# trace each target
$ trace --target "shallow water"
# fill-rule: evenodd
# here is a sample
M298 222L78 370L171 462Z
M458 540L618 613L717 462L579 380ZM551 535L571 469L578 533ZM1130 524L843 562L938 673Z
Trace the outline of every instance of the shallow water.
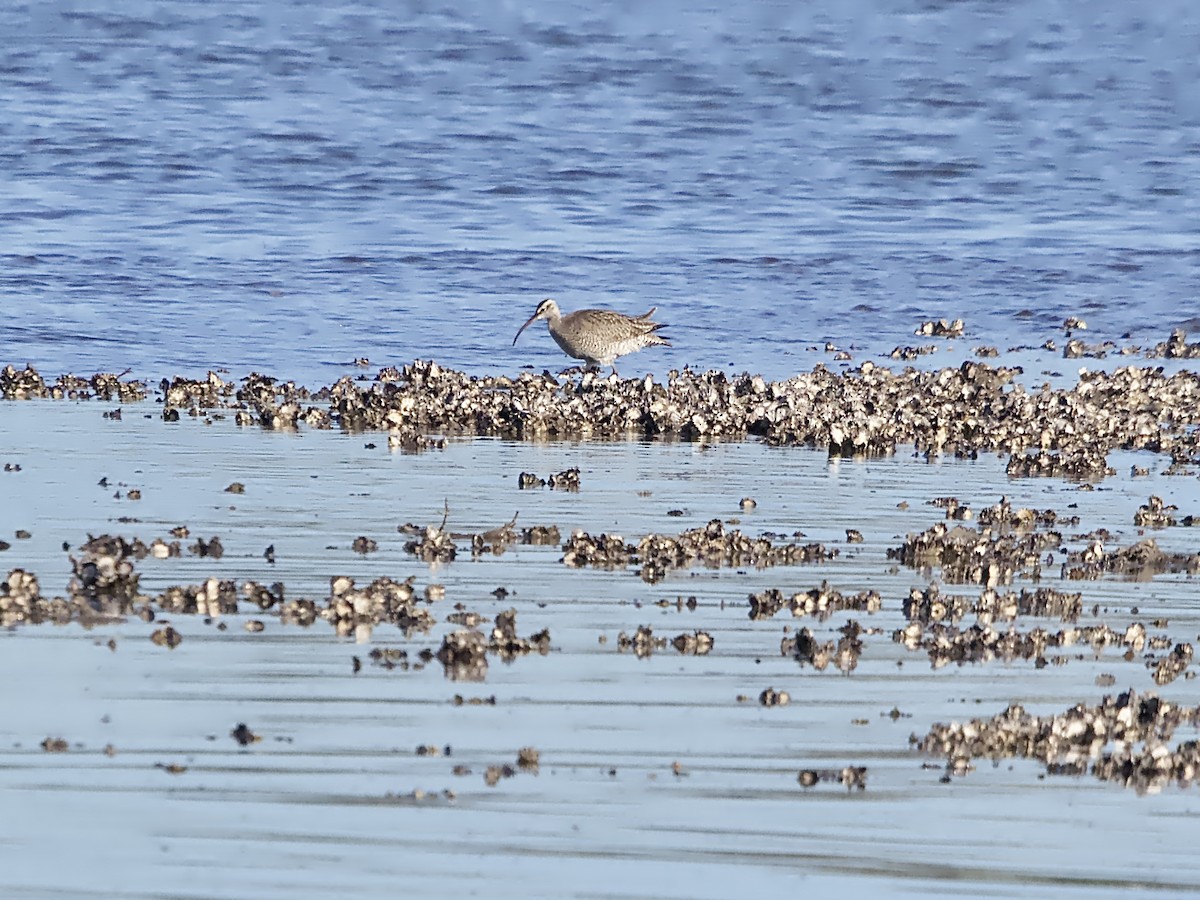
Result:
M951 493L978 509L998 500L1080 514L1078 532L1106 526L1120 545L1138 538L1131 514L1151 491L1192 511L1200 498L1194 477L1108 478L1089 493L1058 479L1006 479L1003 459L931 463L916 459L830 460L821 452L756 444L526 443L469 439L417 456L366 448L375 436L237 429L230 421L162 423L154 403L125 406L122 421L102 420L100 403L0 403L0 460L23 468L1 474L0 534L13 544L0 563L37 572L46 594L62 592L71 571L61 545L106 532L150 540L183 523L197 536L221 535L225 557L140 561L143 591L216 577L286 582L288 595L326 596L331 575L410 577L447 588L432 610L442 623L458 602L489 617L512 606L522 636L548 627L554 650L490 666L485 683L449 682L435 660L419 671L383 670L367 657L373 647L436 648L447 625L410 639L383 625L364 644L336 637L329 625L285 626L267 613L262 634L244 632L245 614L214 621L184 615L92 627L23 626L0 634L0 681L9 687L0 734L5 894L12 896L180 897L393 896L399 884L415 895L634 897L718 897L801 888L861 895L1115 896L1131 889L1189 893L1198 881L1190 831L1194 794L1174 787L1149 797L1088 778L1044 777L1035 762L1010 761L940 784L944 763L910 752L908 738L939 721L998 713L1012 701L1047 714L1122 688L1154 689L1143 663L1071 647L1065 666L999 662L932 670L925 655L892 642L904 595L929 577L886 560L886 549L943 518L927 501ZM451 529L475 532L507 521L622 533L677 532L721 516L751 533L799 531L842 552L828 563L743 570L690 568L648 585L630 570L567 569L558 547L521 546L473 561L465 544L455 562L431 567L405 553L398 523L438 524L447 502ZM1114 628L1156 616L1175 641L1200 632L1193 578L1059 583L1077 591ZM746 593L774 586L793 593L827 581L846 593L874 587L884 596L880 613L835 614L829 621L747 618ZM875 630L854 673L818 672L778 653L784 626L809 626L822 640L851 618ZM617 649L617 634L642 624L667 637L702 629L716 641L708 656L683 656L669 646L644 659ZM796 784L801 768L868 767L866 791ZM581 491L517 490L519 471L548 473L579 465ZM514 762L525 745L541 751L540 771L484 784L486 766ZM168 618L184 639L174 651L155 646L147 637ZM1190 528L1155 532L1165 549L1195 549ZM1195 682L1182 678L1159 692L1176 702L1196 704ZM766 686L791 692L791 705L764 709L756 697ZM245 721L263 740L243 750L228 733ZM362 558L349 547L358 534L378 539L379 551ZM67 753L43 753L45 736L66 737ZM450 748L449 755L417 756L418 744ZM1114 454L1113 465L1126 474L1133 456ZM455 694L496 704L454 706ZM862 544L845 543L846 527L862 530ZM277 549L274 567L260 555L269 542ZM1113 689L1095 686L1101 673L1115 675ZM233 479L246 485L241 496L223 492ZM738 508L745 495L759 501L753 513ZM691 596L697 608L675 609L676 598Z
M978 510L999 500L1081 515L1080 533L1104 526L1131 543L1133 511L1153 492L1196 514L1196 478L1163 476L1163 458L1109 454L1119 474L1087 492L1059 479L1007 479L1003 461L830 460L821 452L756 444L451 442L443 452L388 454L384 436L236 429L231 421L162 423L156 404L126 405L122 421L102 420L100 404L0 403L0 479L0 575L19 565L38 573L45 594L64 592L71 570L64 547L105 532L150 540L181 524L224 541L226 556L139 562L143 590L218 577L286 582L289 596L324 597L335 574L445 584L434 633L410 639L382 626L363 644L264 615L170 618L185 640L171 651L147 639L161 621L0 631L0 893L15 897L531 896L717 898L796 889L849 896L1099 896L1197 891L1191 789L1148 795L1016 761L941 783L943 763L911 753L908 738L941 721L996 714L1015 700L1042 714L1154 681L1142 662L1072 647L1067 665L988 664L940 669L891 640L906 593L939 575L894 567L885 551L943 517L928 501L951 493ZM566 361L540 326L509 342L541 297L638 313L655 304L676 345L622 360L622 373L713 367L785 377L817 364L851 367L905 345L937 345L912 365L955 365L991 344L1033 384L1132 359L1062 360L1062 322L1069 314L1087 319L1086 339L1146 347L1197 323L1200 7L1188 2L1010 3L843 3L827 10L764 2L718 12L683 2L592 10L585 4L530 2L498 6L299 2L197 4L72 2L0 7L0 364L32 362L45 374L126 370L147 381L226 367L234 380L256 369L316 387L358 370L427 357L474 374L561 367ZM454 531L545 524L638 536L736 518L747 532L802 532L842 552L829 563L748 571L691 568L650 586L630 571L567 570L558 547L527 547L430 568L405 553L399 523L438 524L445 502ZM491 666L483 684L446 681L436 660L417 672L373 666L371 648L436 649L454 603L489 616L516 607L520 635L550 628L553 651ZM1115 629L1154 615L1174 642L1200 633L1193 578L1068 583ZM748 592L806 590L825 579L846 594L873 587L884 596L880 613L750 622ZM802 667L778 651L785 624L827 638L850 617L875 630L853 675ZM646 624L666 638L703 629L716 640L708 656L619 653L616 637ZM796 784L800 769L866 765L867 790ZM518 472L549 473L580 466L581 492L518 491ZM486 786L483 771L539 748L541 769ZM923 319L964 317L966 336L949 342L913 336ZM1195 552L1191 529L1154 532L1166 549ZM1159 693L1196 705L1195 680L1180 678ZM792 693L791 705L764 709L756 699L767 686ZM243 750L229 734L242 721L264 739ZM359 534L380 542L365 558L350 549ZM42 739L68 739L67 753L43 753ZM417 756L417 745L450 746L451 755ZM453 706L456 693L496 704Z
M510 348L511 335L543 296L556 296L567 309L606 304L634 313L656 304L677 345L627 362L632 371L719 367L783 376L808 367L827 340L867 358L907 343L923 318L965 317L970 340L1000 345L1039 344L1069 315L1082 315L1101 339L1162 340L1171 327L1199 322L1195 185L1200 175L1199 9L1181 0L1135 8L1117 0L1090 4L1087 17L1063 3L842 3L834 10L764 2L720 13L685 2L593 12L588 5L537 2L492 6L302 2L112 5L86 1L6 6L0 13L0 151L6 187L0 194L0 358L55 371L124 370L149 379L223 366L329 383L337 366L364 355L380 365L424 358L475 371L557 366L563 357L542 331Z

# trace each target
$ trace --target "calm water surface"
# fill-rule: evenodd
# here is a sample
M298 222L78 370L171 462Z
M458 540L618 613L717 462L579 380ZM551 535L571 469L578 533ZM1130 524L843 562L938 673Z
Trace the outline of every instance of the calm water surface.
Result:
M693 3L623 4L598 14L584 4L515 3L496 6L348 3L7 3L0 13L0 356L57 370L125 369L152 377L224 365L319 381L359 355L386 364L424 356L477 371L560 364L561 356L543 332L510 349L510 337L542 296L555 295L566 308L608 304L632 313L657 304L678 346L637 359L639 367L718 366L782 375L811 366L811 348L830 340L869 356L911 341L914 325L931 316L965 317L972 337L992 344L1039 343L1070 313L1084 316L1098 336L1161 340L1170 327L1200 321L1195 289L1200 259L1200 53L1200 8L1185 0L1136 4L847 2L823 10L762 1L723 13Z

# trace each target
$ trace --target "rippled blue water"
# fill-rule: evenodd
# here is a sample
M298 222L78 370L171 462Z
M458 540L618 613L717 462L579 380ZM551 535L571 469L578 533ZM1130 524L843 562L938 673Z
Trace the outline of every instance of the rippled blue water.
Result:
M722 9L680 2L609 7L545 2L494 4L88 2L0 6L0 358L57 371L131 367L145 377L222 365L327 381L355 356L383 365L425 356L475 371L515 371L519 365L558 366L565 360L540 328L510 349L511 337L542 296L556 296L565 308L604 304L635 313L657 304L677 346L628 360L629 369L717 365L778 375L809 367L826 339L876 354L908 341L921 318L962 315L972 338L993 343L1041 343L1068 313L1085 316L1097 336L1160 340L1171 326L1199 323L1200 9L1194 2L926 2L758 3Z

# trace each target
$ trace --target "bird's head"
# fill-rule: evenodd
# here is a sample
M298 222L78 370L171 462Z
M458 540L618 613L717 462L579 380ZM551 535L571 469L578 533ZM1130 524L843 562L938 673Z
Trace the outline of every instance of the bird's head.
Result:
M552 319L561 315L559 308L555 300L548 298L540 302L532 316L523 324L514 337L513 344L515 347L517 340L522 332L531 324L539 320L546 319Z

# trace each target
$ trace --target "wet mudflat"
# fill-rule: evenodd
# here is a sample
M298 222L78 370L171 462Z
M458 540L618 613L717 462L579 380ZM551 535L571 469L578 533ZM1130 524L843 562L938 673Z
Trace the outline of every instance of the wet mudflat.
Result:
M37 576L35 609L75 609L63 624L12 621L0 637L6 711L0 725L7 891L16 895L271 897L325 891L384 897L395 890L497 896L714 897L799 886L878 894L1099 895L1137 889L1193 890L1197 875L1190 835L1196 788L1127 767L1124 777L1102 779L1073 760L919 752L939 725L992 719L1014 704L1045 718L1131 691L1189 709L1199 701L1187 648L1200 630L1191 560L1197 532L1181 522L1200 506L1195 477L1157 453L1110 452L1111 476L1090 481L1006 475L1006 456L833 458L824 450L740 442L530 441L458 437L418 454L389 449L385 434L237 427L231 415L164 422L159 402L124 404L119 420L103 402L0 403L3 568ZM945 558L985 522L1015 540L1041 535L1037 553L1004 557L1015 571L989 577ZM1148 537L1178 571L1089 573L1084 554L1130 548ZM137 584L120 616L120 574L105 583L105 558L123 563ZM1171 752L1197 735L1190 720L1160 742ZM578 468L563 488L528 484ZM478 643L458 657L445 648L472 632ZM1150 496L1179 509L1155 520ZM5 601L11 621L18 593L10 576ZM277 595L255 604L249 582ZM450 545L453 560L422 552ZM1121 749L1102 740L1097 757Z

